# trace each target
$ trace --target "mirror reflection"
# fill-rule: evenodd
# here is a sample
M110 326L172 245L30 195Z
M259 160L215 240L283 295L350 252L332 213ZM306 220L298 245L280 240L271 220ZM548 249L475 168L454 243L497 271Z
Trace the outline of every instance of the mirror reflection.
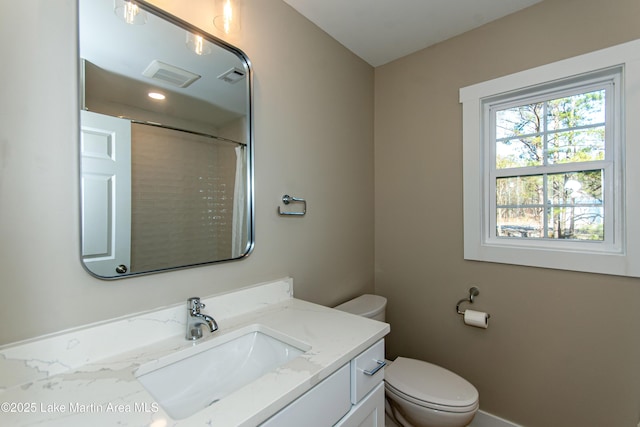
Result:
M102 278L116 278L243 258L253 248L253 220L251 86L249 62L241 51L143 2L137 4L123 0L79 0L79 27L81 78L80 146L81 190L81 248L83 264L90 273Z

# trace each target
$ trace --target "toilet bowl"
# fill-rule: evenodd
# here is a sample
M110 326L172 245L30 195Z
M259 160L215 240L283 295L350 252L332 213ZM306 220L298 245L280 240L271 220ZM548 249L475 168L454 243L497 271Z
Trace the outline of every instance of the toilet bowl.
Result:
M389 363L385 369L385 393L387 401L386 410L388 417L399 425L406 427L464 427L470 423L479 407L479 397L477 389L462 377L441 367L424 361L399 356L395 361ZM385 321L386 299L381 296L366 294L335 307L339 310L381 321Z

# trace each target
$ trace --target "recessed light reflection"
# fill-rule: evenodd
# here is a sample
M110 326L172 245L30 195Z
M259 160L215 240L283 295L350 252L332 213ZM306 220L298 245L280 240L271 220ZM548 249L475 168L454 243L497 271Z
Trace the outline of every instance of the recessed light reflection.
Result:
M157 92L149 92L148 95L151 98L157 100L163 100L166 98L165 95L162 94Z

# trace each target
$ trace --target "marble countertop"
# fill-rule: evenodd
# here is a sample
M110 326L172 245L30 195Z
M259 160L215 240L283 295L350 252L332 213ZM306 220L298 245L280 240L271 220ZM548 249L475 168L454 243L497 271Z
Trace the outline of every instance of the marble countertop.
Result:
M208 306L202 311L215 317L220 329L195 343L184 340L185 305L180 305L87 327L0 348L0 425L23 426L41 425L54 426L147 426L154 427L177 426L254 426L265 420L310 389L389 332L389 325L293 298L291 279L283 279L232 293L203 299ZM208 343L240 329L257 323L311 346L304 354L189 417L174 421L135 378L136 371L140 366L178 351Z

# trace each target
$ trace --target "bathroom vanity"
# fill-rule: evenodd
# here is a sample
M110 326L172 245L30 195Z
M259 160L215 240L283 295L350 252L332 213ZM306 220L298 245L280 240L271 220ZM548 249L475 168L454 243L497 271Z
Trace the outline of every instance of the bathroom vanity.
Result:
M336 425L341 427L354 426L377 426L384 427L384 391L383 376L384 356L384 340L380 340L372 346L346 364L336 372L275 415L262 425L266 427L298 427L302 425L307 427ZM371 369L372 365L377 367Z
M194 342L185 340L186 303L114 320L6 346L0 348L0 401L4 402L0 417L0 425L95 426L121 425L162 427L170 425L257 426L297 426L301 425L384 426L384 390L383 385L384 337L389 331L388 324L342 312L293 298L293 281L286 278L203 299L207 306L203 311L215 318L220 328L214 334L204 331L204 337ZM255 350L244 350L244 341L258 339ZM209 392L215 389L219 394L202 396L197 387ZM250 361L243 365L237 362L246 356ZM144 382L155 376L156 383ZM251 360L250 351L257 352Z

